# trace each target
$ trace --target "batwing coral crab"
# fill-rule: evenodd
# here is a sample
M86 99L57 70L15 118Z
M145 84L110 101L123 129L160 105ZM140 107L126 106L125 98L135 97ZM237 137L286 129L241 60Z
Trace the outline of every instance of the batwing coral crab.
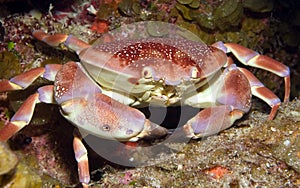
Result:
M142 22L109 34L102 38L100 42L91 45L71 35L61 34L48 34L43 31L34 31L33 35L36 39L55 47L63 44L78 54L81 62L71 62L61 65L48 64L43 68L35 68L15 77L0 82L0 92L26 89L37 77L43 77L54 82L54 84L41 87L27 99L11 119L0 131L0 140L7 140L22 128L30 123L36 104L40 102L59 104L62 116L80 129L97 136L108 139L115 139L121 141L136 141L145 137L157 137L167 134L167 130L145 118L144 114L132 107L147 105L171 106L180 105L189 105L193 107L203 109L193 117L181 128L188 138L197 138L214 134L231 126L237 120L250 110L252 94L266 102L272 108L268 119L273 119L281 103L280 99L271 91L264 86L253 74L244 68L237 67L226 53L232 53L243 65L265 69L285 79L285 94L284 101L288 101L290 92L290 75L288 67L275 60L237 44L217 42L211 46L201 43L195 36L188 34L186 30L170 24L158 22ZM87 187L90 180L87 152L79 136L75 136L73 143L75 155L78 165L79 179L83 186ZM160 29L150 32L152 25ZM137 33L143 33L135 38ZM140 32L141 28L147 32Z

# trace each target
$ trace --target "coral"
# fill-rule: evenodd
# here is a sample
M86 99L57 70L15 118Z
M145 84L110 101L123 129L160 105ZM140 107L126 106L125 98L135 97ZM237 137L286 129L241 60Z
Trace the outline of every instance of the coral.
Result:
M104 33L108 31L108 23L104 21L99 20L95 20L92 25L91 28L91 30L96 32L99 33Z

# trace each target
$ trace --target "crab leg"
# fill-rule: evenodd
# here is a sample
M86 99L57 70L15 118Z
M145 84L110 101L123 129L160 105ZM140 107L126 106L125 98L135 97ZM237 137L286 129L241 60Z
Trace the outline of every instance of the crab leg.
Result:
M15 114L11 119L9 123L5 125L1 130L0 128L0 141L6 141L12 136L24 127L29 124L33 115L36 103L40 102L39 101L38 96L39 98L39 94L37 93L35 93L25 100L25 101Z
M5 141L7 140L16 133L29 124L32 118L36 104L41 102L46 103L55 103L53 96L53 85L49 85L39 88L37 93L33 94L26 99L11 119L9 123L5 125L1 130L0 128L0 141Z
M0 131L0 140L4 141L7 140L16 133L24 127L29 124L33 115L36 103L43 102L50 103L54 103L53 96L53 86L45 86L40 88L38 93L33 94L27 98L19 109L11 119L9 123L4 126ZM53 80L58 70L60 69L61 65L52 64L47 66L44 68L35 68L14 77L9 80L4 80L0 81L0 92L1 92L26 89L33 82L40 76L42 76L49 80Z
M222 106L217 106L204 109L186 123L183 127L183 129L187 137L189 137L195 139L206 136L209 136L217 133L225 129L230 127L236 120L241 118L243 116L244 112L237 110L233 109L233 107L229 105L220 105Z
M33 32L33 36L37 39L44 42L49 45L55 47L59 46L62 42L63 43L69 48L73 50L78 54L84 49L89 47L91 46L87 43L71 35L62 34L58 34L50 35L41 30L38 30Z
M243 72L249 81L251 88L251 90L252 94L266 102L272 109L269 115L269 119L271 120L274 119L274 118L279 107L281 103L279 98L270 90L263 85L251 72L246 69L242 68L239 68L240 71Z
M227 43L217 42L212 45L222 50L226 53L232 52L235 57L242 63L245 65L263 69L271 72L281 77L284 77L285 85L285 91L284 102L285 102L289 101L290 91L290 71L288 67L281 63L273 59L263 55L260 55L259 53L249 49L237 44L231 43Z
M41 76L51 81L54 81L56 73L60 69L61 65L55 64L48 64L50 65L46 65L45 68L41 67L32 69L14 77L8 80L6 79L1 80L0 83L0 92L10 91L19 90L25 89L34 82L37 78Z
M90 180L89 168L87 151L81 140L82 139L75 135L74 134L73 145L74 151L76 160L78 164L78 172L79 180L82 184L83 187L86 188L88 187L88 184Z
M18 90L24 89L26 88L30 85L31 85L34 80L35 80L45 72L45 68L41 68L35 68L14 77L9 80L7 80L5 79L0 81L0 92Z
M210 93L215 93L215 106L210 107L205 109L201 111L188 121L183 127L183 129L188 137L196 139L197 138L210 135L215 134L231 126L236 120L241 118L243 114L249 111L251 104L250 105L251 94L250 85L248 80L246 76L240 71L238 69L234 63L224 70L222 74L215 82L210 85L210 90L207 91ZM193 99L197 99L194 97L202 97L201 93L193 97ZM197 107L198 103L193 106ZM235 87L238 85L240 87Z

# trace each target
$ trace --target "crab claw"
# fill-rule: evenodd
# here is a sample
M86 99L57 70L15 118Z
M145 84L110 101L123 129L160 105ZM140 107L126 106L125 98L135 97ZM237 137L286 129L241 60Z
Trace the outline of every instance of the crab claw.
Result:
M156 124L147 119L146 118L144 125L144 129L136 136L128 140L134 142L139 140L140 139L151 139L158 138L164 136L168 134L168 130L167 129Z
M138 110L125 105L101 93L97 93L91 97L87 99L79 98L66 101L61 104L61 111L63 116L71 122L75 124L82 130L86 132L102 138L109 139L113 139L121 141L136 141L142 138L147 138L160 137L168 133L166 129L155 124L146 119L143 113Z
M242 117L244 113L242 111L238 110L232 108L232 106L226 105L222 105L204 109L191 119L183 126L186 136L194 139L215 134L231 126L236 120L241 118Z
M146 119L143 113L136 109L126 105L102 93L101 87L95 84L79 63L69 62L64 64L56 76L56 81L54 86L56 102L61 105L61 114L81 130L87 133L103 138L121 141L135 141L141 138L148 137L160 137L167 134L167 130L153 123Z

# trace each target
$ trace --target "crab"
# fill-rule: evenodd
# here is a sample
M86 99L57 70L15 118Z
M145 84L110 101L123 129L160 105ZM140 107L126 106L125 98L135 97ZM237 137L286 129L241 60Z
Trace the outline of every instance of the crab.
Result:
M54 47L63 44L77 53L81 62L70 61L63 65L51 64L27 71L8 80L4 79L0 81L0 92L22 90L26 88L39 77L44 77L55 84L41 87L33 94L26 99L20 108L9 121L0 131L0 140L6 141L25 126L29 124L33 115L36 104L41 102L59 104L61 115L81 130L102 138L134 142L144 138L154 138L163 136L169 133L167 129L150 121L145 115L134 107L149 105L168 107L188 105L202 110L189 120L179 129L184 132L186 137L195 139L215 134L228 128L250 110L252 94L266 102L272 108L269 117L270 121L274 118L282 101L273 92L268 89L248 70L237 66L227 54L231 53L244 65L264 69L284 78L285 86L284 102L288 101L290 92L290 75L289 68L280 62L237 44L218 42L210 46L200 42L183 38L157 36L135 39L112 40L105 38L106 42L91 45L71 35L63 34L48 34L41 30L33 31L33 36L38 40ZM79 180L84 187L88 187L90 180L87 152L80 135L75 133L73 143L75 157L78 163L78 170Z

